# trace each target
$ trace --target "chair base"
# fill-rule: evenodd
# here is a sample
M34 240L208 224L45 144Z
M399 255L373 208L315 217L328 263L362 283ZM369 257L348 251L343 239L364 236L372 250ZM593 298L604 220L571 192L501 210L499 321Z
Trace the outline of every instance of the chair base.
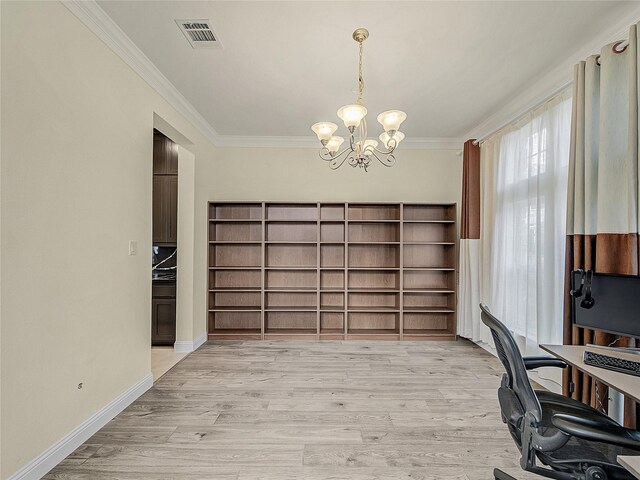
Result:
M513 477L498 469L494 469L493 475L495 480L518 480L514 477Z

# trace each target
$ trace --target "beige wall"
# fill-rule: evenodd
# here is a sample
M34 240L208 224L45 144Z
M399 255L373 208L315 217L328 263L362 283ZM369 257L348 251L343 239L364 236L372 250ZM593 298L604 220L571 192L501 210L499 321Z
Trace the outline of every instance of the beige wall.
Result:
M176 341L191 342L201 334L205 332L205 327L194 329L194 227L195 177L195 158L191 152L179 146L178 161L178 190L179 194L178 203L178 253L177 260L179 267L178 272L177 293L176 328Z
M455 150L403 150L401 145L397 153L397 164L391 169L378 164L374 165L367 172L344 165L338 171L332 171L327 164L318 158L317 151L312 149L222 148L216 150L216 161L199 163L196 178L195 268L196 284L205 285L207 273L206 231L206 201L340 201L452 202L461 203L462 159ZM196 323L204 327L206 323L206 287L196 287L194 293L196 303L194 310Z
M155 112L193 142L191 150L201 162L213 162L213 147L59 2L5 2L1 4L1 61L2 109L0 203L2 223L0 285L1 323L1 478L7 478L150 372L150 254L151 238L152 132ZM128 256L128 240L138 241L138 256Z
M150 372L150 280L152 145L153 118L161 118L190 141L188 149L196 159L180 165L180 259L193 258L193 274L181 271L178 309L183 321L192 314L193 324L181 323L178 340L192 340L206 331L206 202L211 200L300 201L394 201L437 202L460 201L461 159L454 151L426 151L398 150L398 165L390 170L376 164L368 174L347 166L332 172L313 149L216 149L62 5L56 2L1 2L1 91L2 117L0 176L0 319L0 423L0 478L7 478ZM138 256L128 256L128 240L138 241Z

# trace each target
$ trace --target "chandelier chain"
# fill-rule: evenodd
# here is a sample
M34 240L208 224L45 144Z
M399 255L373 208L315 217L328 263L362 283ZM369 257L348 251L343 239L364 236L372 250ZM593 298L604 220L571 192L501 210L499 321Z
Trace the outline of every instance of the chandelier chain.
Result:
M364 84L362 71L363 57L363 42L359 41L359 53L358 76L358 97L357 102L359 105L363 105L363 94Z

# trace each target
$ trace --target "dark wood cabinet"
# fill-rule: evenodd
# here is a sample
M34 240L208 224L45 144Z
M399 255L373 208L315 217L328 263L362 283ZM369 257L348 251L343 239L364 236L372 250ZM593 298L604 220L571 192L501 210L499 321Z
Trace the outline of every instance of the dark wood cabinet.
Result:
M153 185L153 245L176 245L177 241L178 173L177 145L159 132L154 132Z
M154 130L153 159L153 171L154 175L178 175L178 146L168 138L159 132Z
M152 313L152 346L171 346L175 343L176 331L176 285L154 285L153 286Z
M165 178L161 176L153 176L153 216L152 220L153 244L157 245L166 241L167 235L166 237L165 205L164 205L166 196L165 191Z
M177 220L178 198L178 177L169 175L154 175L153 182L153 245L176 245L177 241Z
M168 243L177 244L178 227L177 223L178 197L178 176L166 176L166 198L165 205L167 210L165 219L166 225L166 240Z
M177 247L178 225L177 221L178 201L178 146L168 138L154 129L153 146L153 208L152 227L153 245ZM152 346L173 346L176 336L176 282L158 281L154 280L152 292Z

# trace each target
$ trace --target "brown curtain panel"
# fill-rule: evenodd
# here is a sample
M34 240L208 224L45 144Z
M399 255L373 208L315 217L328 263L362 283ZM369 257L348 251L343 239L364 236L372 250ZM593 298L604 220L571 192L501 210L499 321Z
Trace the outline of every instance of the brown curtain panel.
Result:
M473 140L469 140L464 143L463 158L463 175L462 198L461 227L461 239L480 239L480 146Z
M570 271L578 268L591 269L603 273L638 275L638 228L640 211L638 197L638 58L637 27L633 25L630 31L628 45L612 44L604 47L600 55L591 57L575 66L570 160L568 186L564 328L564 343L577 345L592 344L622 346L635 345L635 340L575 327L571 323ZM565 394L601 409L607 409L607 388L574 369L566 369L563 385ZM625 426L636 427L636 404L625 398Z

